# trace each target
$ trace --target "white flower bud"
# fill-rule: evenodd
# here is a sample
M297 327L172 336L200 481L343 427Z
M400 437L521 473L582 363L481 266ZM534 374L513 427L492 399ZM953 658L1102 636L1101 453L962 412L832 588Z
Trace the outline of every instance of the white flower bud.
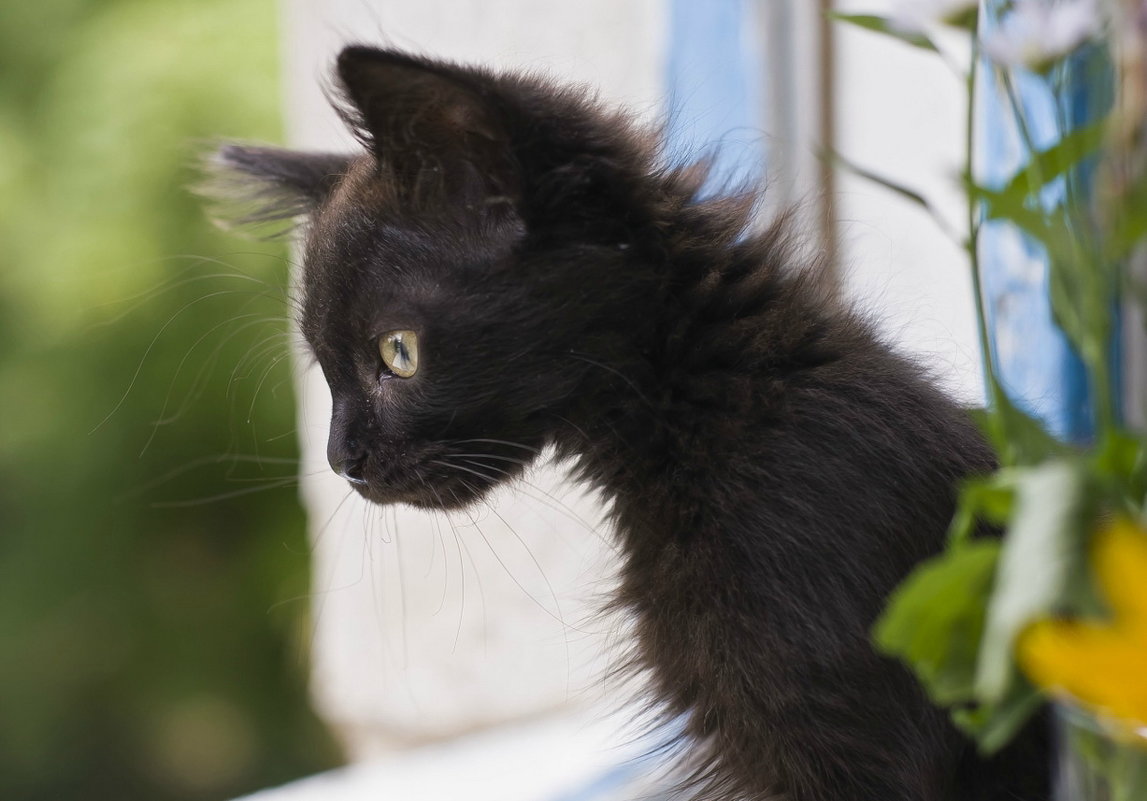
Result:
M1016 0L1012 9L1003 19L998 27L983 38L982 46L989 58L1000 66L1025 68L1035 72L1045 72L1062 58L1099 33L1102 26L1102 16L1095 0L1064 0L1060 2L1048 2L1044 0Z

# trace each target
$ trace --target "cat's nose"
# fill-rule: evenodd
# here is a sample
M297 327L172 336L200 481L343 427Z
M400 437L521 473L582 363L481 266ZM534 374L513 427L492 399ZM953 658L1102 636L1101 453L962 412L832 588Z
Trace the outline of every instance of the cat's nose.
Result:
M355 460L345 461L329 459L331 466L335 473L353 484L366 484L362 471L364 459L359 458Z
M363 476L363 468L366 460L365 451L354 441L341 441L332 434L328 446L327 453L328 461L333 471L341 477L354 484L365 484L366 482Z
M338 475L353 484L365 485L364 468L367 455L367 449L354 413L356 407L346 397L335 394L332 400L332 414L327 447L327 457L332 470Z

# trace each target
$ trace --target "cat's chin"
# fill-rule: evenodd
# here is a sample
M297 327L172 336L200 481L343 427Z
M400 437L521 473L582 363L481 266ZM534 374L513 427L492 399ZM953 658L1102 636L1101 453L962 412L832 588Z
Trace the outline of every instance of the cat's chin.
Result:
M469 481L450 481L435 485L428 484L415 489L406 488L382 487L369 484L351 482L352 488L368 501L379 506L401 504L427 510L451 511L465 509L483 500L490 488L489 486L476 487Z

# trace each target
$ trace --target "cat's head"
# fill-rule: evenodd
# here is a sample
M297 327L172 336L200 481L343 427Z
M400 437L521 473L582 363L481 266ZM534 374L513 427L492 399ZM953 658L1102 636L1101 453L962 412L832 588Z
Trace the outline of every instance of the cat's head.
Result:
M228 145L215 154L216 168L255 206L248 220L305 217L300 327L331 387L333 410L328 455L331 466L371 500L450 508L471 502L514 475L563 430L570 435L597 405L626 392L647 361L661 277L646 265L657 262L650 200L652 149L622 116L601 111L583 92L556 89L543 80L488 72L366 47L350 47L337 60L340 111L364 147L361 153L345 156Z

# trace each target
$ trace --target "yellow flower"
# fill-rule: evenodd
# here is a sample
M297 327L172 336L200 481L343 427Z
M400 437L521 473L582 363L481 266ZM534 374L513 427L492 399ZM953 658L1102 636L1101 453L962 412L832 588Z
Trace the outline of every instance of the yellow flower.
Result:
M1018 659L1025 672L1034 683L1054 693L1066 696L1092 710L1130 725L1147 724L1147 530L1121 519L1098 533L1094 542L1093 565L1099 586L1111 611L1111 618L1103 621L1041 620L1027 627L1017 642Z

